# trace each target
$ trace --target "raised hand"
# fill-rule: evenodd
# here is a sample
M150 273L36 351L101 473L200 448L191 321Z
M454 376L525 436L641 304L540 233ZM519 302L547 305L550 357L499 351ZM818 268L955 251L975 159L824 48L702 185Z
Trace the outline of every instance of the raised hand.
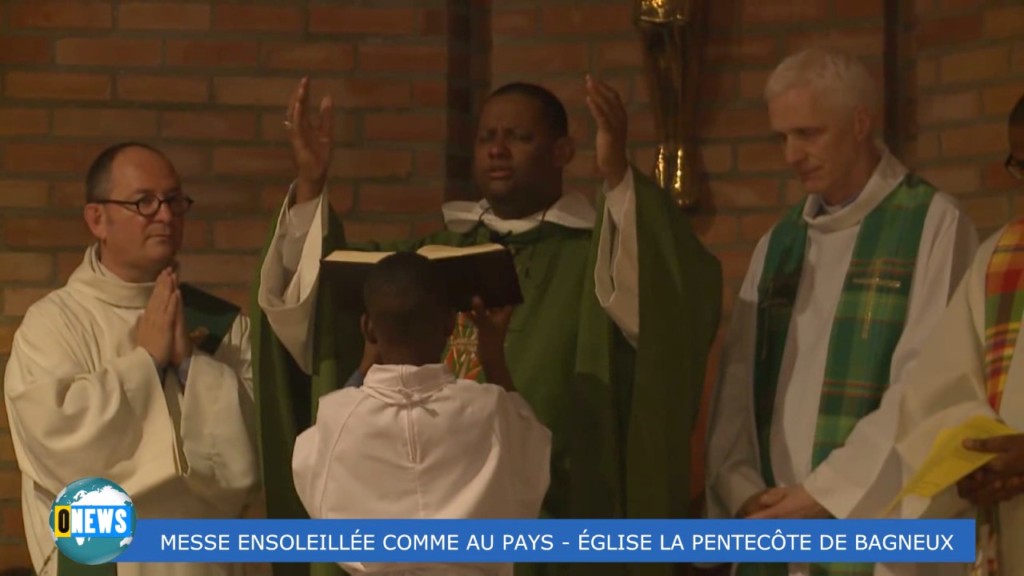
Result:
M597 125L597 134L595 144L597 166L609 189L617 186L625 177L628 167L628 161L626 153L626 141L628 130L628 116L620 96L611 86L588 75L586 78L587 104Z
M510 306L498 308L486 309L481 297L474 297L473 302L473 310L467 315L477 328L477 354L488 378L492 383L497 384L508 390L514 390L512 381L505 357L504 348L505 338L514 307Z
M318 197L325 185L330 164L333 146L333 108L330 96L324 97L321 101L318 114L314 115L307 112L309 93L309 78L302 78L291 97L285 113L285 128L290 141L297 173L296 186L296 202L301 203Z
M148 303L138 321L136 333L136 343L150 354L161 369L169 364L174 348L174 330L176 315L176 310L173 297L176 290L172 283L172 273L170 269L165 269L158 277Z

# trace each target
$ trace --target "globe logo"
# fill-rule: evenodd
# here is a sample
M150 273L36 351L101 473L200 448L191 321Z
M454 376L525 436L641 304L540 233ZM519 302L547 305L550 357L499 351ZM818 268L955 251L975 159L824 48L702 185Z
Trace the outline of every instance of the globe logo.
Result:
M81 564L96 565L111 562L124 552L131 543L135 527L135 515L134 506L128 494L117 484L103 478L91 477L72 482L59 493L54 501L49 518L49 523L58 549L68 558Z

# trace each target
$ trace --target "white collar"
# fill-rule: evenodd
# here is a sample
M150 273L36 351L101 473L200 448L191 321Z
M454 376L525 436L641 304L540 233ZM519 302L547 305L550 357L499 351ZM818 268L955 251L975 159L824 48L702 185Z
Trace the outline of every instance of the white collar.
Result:
M826 207L820 197L815 194L809 195L803 211L803 217L810 228L825 232L832 232L856 226L898 186L909 171L884 145L878 145L882 156L871 177L853 201L844 206L830 209Z
M595 208L585 196L579 193L565 193L547 209L521 219L501 219L492 212L489 204L485 199L478 202L462 201L454 201L445 203L442 208L445 223L449 230L458 233L468 232L479 223L500 234L521 233L534 228L542 222L551 222L575 229L593 229L596 223L597 215Z
M421 366L401 365L387 365L375 364L368 371L360 388L366 394L390 405L405 406L420 404L448 385L455 383L456 377L445 364L430 364Z

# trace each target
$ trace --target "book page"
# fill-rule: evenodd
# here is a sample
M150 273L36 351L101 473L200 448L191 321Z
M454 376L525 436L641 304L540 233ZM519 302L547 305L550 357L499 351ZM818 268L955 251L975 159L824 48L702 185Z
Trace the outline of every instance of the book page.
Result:
M457 247L438 245L427 245L420 248L417 253L432 260L465 256L490 252L506 250L502 245L492 243L463 247Z
M336 250L323 259L324 261L331 262L339 262L358 263L373 264L394 253L392 252L373 252L342 250Z
M887 515L907 494L930 498L949 487L979 468L998 455L972 451L963 447L963 441L969 439L981 439L1018 433L1016 430L999 421L985 415L978 415L955 427L942 430L937 437L929 454L915 475L904 487L883 514Z

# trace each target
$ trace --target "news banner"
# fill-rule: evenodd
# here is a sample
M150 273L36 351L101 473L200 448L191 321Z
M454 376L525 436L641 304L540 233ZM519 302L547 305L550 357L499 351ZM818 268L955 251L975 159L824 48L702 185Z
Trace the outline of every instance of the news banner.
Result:
M88 478L69 485L56 499L49 518L59 550L72 559L85 564L116 562L282 562L504 563L508 562L579 563L888 562L969 563L975 561L975 524L973 520L438 520L379 520L153 519L137 518L129 496L115 484L100 478Z

